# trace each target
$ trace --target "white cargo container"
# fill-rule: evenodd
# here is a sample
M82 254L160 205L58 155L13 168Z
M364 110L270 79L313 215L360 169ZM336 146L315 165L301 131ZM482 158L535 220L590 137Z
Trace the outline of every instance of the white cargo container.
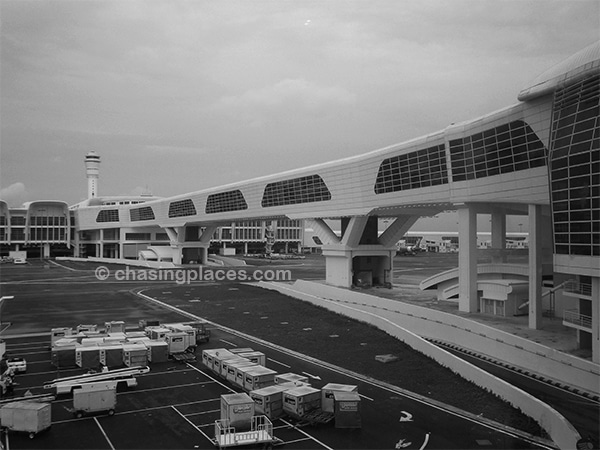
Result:
M141 344L127 344L123 346L123 362L127 367L146 366L148 361L147 349L145 345Z
M298 385L310 385L308 377L293 373L286 373L282 374L275 375L275 383L278 384L286 383L290 382L294 383Z
M257 351L253 351L255 352L246 352L238 353L240 357L241 356L253 362L263 366L266 366L266 356L264 353Z
M51 346L53 347L56 341L63 338L70 336L74 333L71 327L61 327L59 328L52 328L51 331Z
M321 408L321 394L320 390L309 386L299 386L286 391L282 394L283 398L283 410L289 415L293 417L300 418L310 411Z
M111 321L109 322L105 322L105 329L106 333L125 332L125 322L123 321Z
M0 425L12 431L24 432L29 433L29 437L32 438L38 433L51 427L51 404L42 402L19 401L9 403L3 406L0 410Z
M234 354L226 350L222 351L216 353L213 357L213 361L212 370L216 373L221 374L222 370L222 364L230 360L236 360L241 359Z
M232 362L227 361L227 372L226 379L234 384L236 382L237 372L238 367L257 366L256 364L244 359L243 360ZM243 379L242 382L243 384Z
M271 419L276 419L284 415L282 394L287 390L294 387L283 385L273 385L250 391L249 395L254 400L256 413L265 415Z
M229 372L229 367L231 364L246 363L251 363L251 362L244 358L239 357L234 355L234 357L227 359L222 360L221 363L220 376L226 379Z
M334 395L335 392L358 392L358 387L354 385L349 385L333 383L329 383L321 389L322 396L321 397L321 407L324 412L334 413L334 405L335 404Z
M105 381L92 383L82 384L81 387L73 391L73 411L75 416L79 418L88 413L105 412L109 415L114 415L117 399L117 381Z
M100 365L100 347L96 346L82 346L75 349L75 359L77 366L78 366L84 369L88 369L92 368L97 369Z
M232 394L225 394L221 395L221 420L227 420L230 426L239 429L250 428L252 417L254 416L255 404L251 397L247 394L243 393L236 393Z
M248 391L259 389L269 386L274 385L275 383L274 379L278 372L260 365L247 371L246 371L245 375L243 388Z
M112 368L119 367L123 365L123 345L105 345L100 347L100 363L105 366Z
M183 332L174 332L172 331L165 336L165 340L169 345L169 354L173 354L182 353L186 351L188 347L187 344L187 334Z
M167 342L163 341L155 341L151 340L145 343L147 348L148 356L148 361L152 363L164 362L168 361L168 355L169 355Z
M235 371L235 379L232 381L239 387L244 389L244 383L245 377L247 372L255 368L262 367L255 363L249 362L253 365L240 365L236 366Z
M151 338L149 339L156 340L164 340L166 335L172 331L168 328L164 327L150 327L145 329L146 335Z

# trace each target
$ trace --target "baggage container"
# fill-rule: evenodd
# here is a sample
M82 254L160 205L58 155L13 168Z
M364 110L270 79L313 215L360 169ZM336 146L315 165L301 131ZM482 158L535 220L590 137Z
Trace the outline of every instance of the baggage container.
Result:
M320 390L309 386L298 386L282 393L283 401L283 410L289 415L296 418L300 418L312 410L320 409L321 403L321 394Z
M79 341L81 345L85 347L89 347L96 346L104 344L104 337L88 337L86 334L85 337Z
M248 391L259 389L269 386L274 385L275 383L274 379L278 372L260 365L256 367L249 370L245 373L244 382L243 388Z
M167 333L165 337L166 342L169 344L169 354L182 353L188 348L186 344L187 342L187 337L186 333L182 332L176 332L170 331L172 332Z
M228 350L232 353L238 354L241 353L251 352L255 351L251 348L232 348L234 349L230 349Z
M215 369L214 361L216 356L220 360L229 359L235 356L225 348L217 348L215 349L206 349L202 351L202 362L204 366L220 374L220 363L218 366L218 370Z
M74 333L71 327L60 327L58 328L52 328L51 331L51 347L53 347L56 341L63 338L70 336Z
M156 340L165 340L165 336L169 333L171 332L171 330L167 328L163 327L153 327L151 328L147 328L146 331L146 335L151 338L149 339Z
M230 360L227 360L225 365L227 370L226 379L231 382L235 383L237 375L237 368L242 367L253 366L257 366L256 364L244 359L243 360L231 362Z
M251 363L247 365L237 365L235 368L235 379L233 380L234 384L243 389L244 388L244 384L246 373L254 368L263 367L249 361Z
M164 362L168 361L168 357L169 355L168 350L168 346L167 342L163 341L151 341L145 343L147 348L148 358L149 363L155 363Z
M105 322L105 332L108 333L112 333L119 332L124 333L125 331L125 322L123 321L112 321L108 322Z
M294 383L298 385L310 385L308 377L300 375L293 373L285 373L283 374L279 374L275 376L275 383L278 384L286 383L290 382Z
M148 365L148 359L147 348L142 344L127 344L123 346L123 362L127 367L144 366Z
M50 403L27 401L19 401L6 404L0 409L0 422L1 426L13 431L29 433L29 437L32 438L38 433L47 429L51 426L51 407Z
M334 392L358 392L358 387L354 385L348 385L342 384L330 383L322 387L321 407L324 412L334 412Z
M360 399L358 392L354 391L333 391L334 403L334 410L335 428L361 428Z
M96 324L90 325L92 324L87 325L81 324L76 327L76 333L78 334L84 332L92 332L97 333L98 331L97 326Z
M126 339L126 334L123 332L110 332L109 334L108 332L105 338L105 339L116 340L118 339L119 340L122 342L126 342L127 338Z
M120 345L105 345L100 347L100 363L105 366L109 368L121 367L123 364L123 346L119 344Z
M83 384L80 388L73 390L73 411L76 417L81 418L84 414L102 412L107 412L110 416L114 415L117 399L117 381L106 381L104 382L99 382Z
M92 368L97 369L100 365L100 347L96 346L91 346L87 347L82 345L75 350L75 355L76 365L84 369L88 369Z
M295 386L273 385L250 391L249 395L255 403L255 410L257 414L263 414L273 420L281 417L284 415L283 404L283 392Z
M263 366L266 366L266 356L264 353L257 351L253 352L248 352L238 353L240 357L241 356L253 362Z
M185 341L186 349L190 347L196 347L196 332L194 328L188 325L185 325L181 323L174 323L170 324L164 324L163 326L177 333L185 333L186 337L185 336Z
M221 420L226 420L229 422L229 426L234 427L238 430L249 429L251 424L252 417L254 416L255 409L254 407L255 403L247 393L221 394Z
M130 331L124 333L126 338L129 340L129 339L140 338L146 338L148 337L144 331Z
M244 358L239 357L234 355L235 356L229 359L225 359L220 362L221 366L220 376L226 379L229 371L229 365L231 364L242 363L249 363L249 361Z
M52 349L51 354L51 363L54 367L61 368L69 368L77 366L76 361L76 350L80 345L73 343L69 345L60 346L56 346Z
M222 364L227 361L232 360L236 360L241 359L234 354L226 350L215 353L213 357L213 364L212 369L215 373L222 374Z

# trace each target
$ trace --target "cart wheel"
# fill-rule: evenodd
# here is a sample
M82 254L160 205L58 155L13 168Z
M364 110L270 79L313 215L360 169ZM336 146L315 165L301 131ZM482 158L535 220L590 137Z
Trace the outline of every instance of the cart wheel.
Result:
M108 415L111 416L113 416L115 414L115 410L113 409L109 409L108 411Z
M84 414L83 411L77 411L75 414L76 417L78 418L82 418Z
M32 439L35 437L35 433L31 432L29 434L29 438Z

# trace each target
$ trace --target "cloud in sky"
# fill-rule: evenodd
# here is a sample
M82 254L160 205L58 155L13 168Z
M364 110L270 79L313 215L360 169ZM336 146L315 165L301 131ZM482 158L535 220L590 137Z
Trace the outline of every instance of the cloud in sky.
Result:
M8 203L12 207L19 206L25 202L27 197L27 191L24 184L21 182L16 182L0 190L0 198Z
M174 195L366 152L443 129L450 123L471 119L511 104L527 82L598 38L600 3L595 0L566 1L514 0L387 0L342 2L250 0L216 1L118 0L1 0L0 11L1 185L24 182L31 201L43 196L74 202L86 195L83 156L92 149L102 156L100 193L119 195L146 185L157 195Z

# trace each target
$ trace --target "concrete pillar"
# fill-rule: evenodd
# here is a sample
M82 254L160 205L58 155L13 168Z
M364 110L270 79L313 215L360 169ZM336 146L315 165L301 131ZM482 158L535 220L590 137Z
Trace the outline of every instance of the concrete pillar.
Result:
M477 215L475 209L467 205L463 205L458 208L459 224L459 311L474 313L478 311L477 280Z
M529 328L533 329L537 329L541 328L542 316L542 210L541 205L529 205L529 245L528 249L529 259Z
M493 209L491 216L491 246L493 250L492 263L498 264L506 262L506 256L504 252L506 249L506 215L503 210Z

